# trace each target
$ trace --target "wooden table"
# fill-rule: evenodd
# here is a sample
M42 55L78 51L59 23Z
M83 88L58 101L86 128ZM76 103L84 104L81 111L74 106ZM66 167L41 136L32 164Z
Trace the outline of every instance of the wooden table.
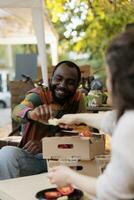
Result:
M93 112L106 111L112 110L112 107L107 105L104 105L100 106L95 106L87 108L88 113L89 112Z
M38 192L44 189L55 187L55 185L52 185L49 181L44 172L41 174L24 177L11 179L5 180L0 181L0 200L37 200L35 196L37 192ZM92 199L88 196L89 197L85 197L84 200L90 200Z

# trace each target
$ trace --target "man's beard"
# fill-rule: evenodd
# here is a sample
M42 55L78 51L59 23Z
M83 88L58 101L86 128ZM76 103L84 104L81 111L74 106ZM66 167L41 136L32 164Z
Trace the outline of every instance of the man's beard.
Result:
M55 89L56 91L56 86L54 85L52 86L51 84L51 88L50 86L52 93L52 94L54 101L62 105L66 102L67 102L74 96L75 92L75 91L72 93L67 91L67 95L63 97L57 97L55 93L56 93Z

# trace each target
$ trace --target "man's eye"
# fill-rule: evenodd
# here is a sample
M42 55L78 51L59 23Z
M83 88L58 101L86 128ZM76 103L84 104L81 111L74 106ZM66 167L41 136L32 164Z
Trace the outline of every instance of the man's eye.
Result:
M76 85L76 81L74 80L69 80L68 83L70 85Z
M57 82L59 82L63 79L60 77L55 77L55 79L53 79Z

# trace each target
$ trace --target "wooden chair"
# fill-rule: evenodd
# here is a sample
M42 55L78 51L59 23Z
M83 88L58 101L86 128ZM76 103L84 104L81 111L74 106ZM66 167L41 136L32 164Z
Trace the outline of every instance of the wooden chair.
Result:
M30 82L25 82L21 80L17 81L10 81L9 85L9 89L11 93L11 113L12 111L16 105L20 103L24 98L26 93L27 92L33 88L34 87L32 83ZM21 125L16 122L12 119L12 130L10 134L6 137L0 139L0 148L6 145L17 146L19 143L22 137L20 133L21 131Z

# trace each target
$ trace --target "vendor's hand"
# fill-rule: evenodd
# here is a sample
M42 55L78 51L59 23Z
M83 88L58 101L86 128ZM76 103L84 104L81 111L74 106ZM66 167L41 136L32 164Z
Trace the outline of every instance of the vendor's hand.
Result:
M29 140L31 141L27 142L23 148L25 150L34 155L42 152L42 142L41 141Z
M32 110L28 111L27 115L29 119L31 119L37 121L42 121L47 122L48 120L52 115L52 110L51 105L43 104L45 105L41 105Z
M72 184L70 182L70 178L73 173L74 173L73 170L72 171L69 167L63 166L56 166L52 168L51 168L47 174L47 176L52 184L56 184L59 188L60 187L68 185Z
M58 121L60 127L63 128L67 129L68 128L74 128L75 126L75 124L79 124L79 120L78 122L76 115L78 114L65 114L67 115L63 115Z

